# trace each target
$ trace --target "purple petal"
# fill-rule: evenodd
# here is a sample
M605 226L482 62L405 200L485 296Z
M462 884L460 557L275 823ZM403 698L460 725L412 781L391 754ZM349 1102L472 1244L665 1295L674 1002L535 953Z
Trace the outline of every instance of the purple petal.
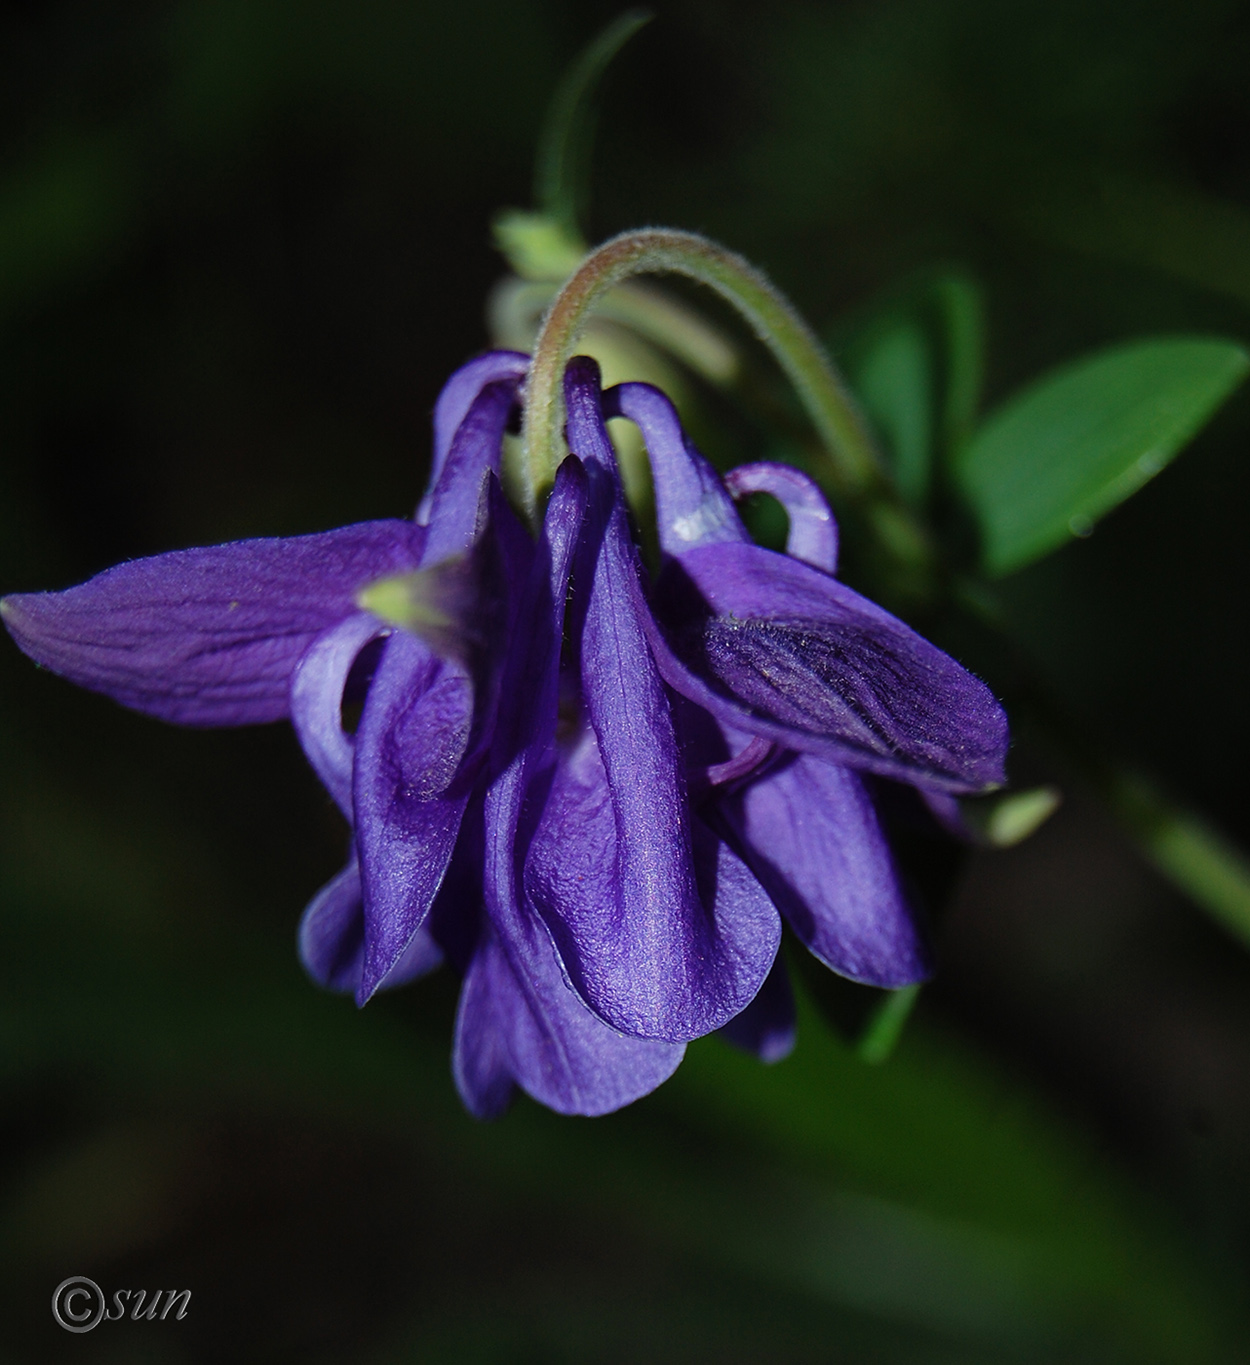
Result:
M291 718L304 753L348 821L352 820L352 773L355 740L342 729L342 705L347 678L362 649L387 631L385 626L367 613L359 612L320 635L307 650L297 666L291 680L290 699Z
M468 552L477 540L486 511L484 493L488 475L499 473L503 434L516 397L517 382L515 378L487 384L477 395L457 429L448 454L432 489L429 528L422 561L423 566L433 565L450 556Z
M358 866L354 856L342 871L317 893L304 912L298 932L299 956L310 976L320 984L332 990L352 993L359 987L364 955L364 925L362 897ZM395 987L426 974L442 962L442 954L434 940L423 930L416 934L405 952L382 984L383 989Z
M455 1076L466 1105L481 1117L493 1115L506 1103L505 1070L530 1096L559 1113L594 1116L610 1113L650 1092L673 1074L684 1055L684 1045L622 1036L593 1015L564 982L554 948L547 942L545 956L528 960L523 975L515 971L494 933L487 931L474 957L464 984L457 1024Z
M641 430L652 468L658 527L662 548L670 555L680 556L695 546L722 543L750 543L749 537L719 476L710 464L687 440L672 402L658 389L643 383L623 383L602 395L606 416L620 415L633 421Z
M12 595L0 604L6 626L25 653L54 672L143 713L191 726L229 726L269 722L287 717L289 682L298 661L318 635L356 612L355 593L371 580L417 567L425 537L424 530L404 521L376 521L302 537L239 541L215 547L177 551L116 566L65 592Z
M443 387L436 404L434 414L434 446L427 492L418 510L416 520L423 525L429 522L434 492L457 430L480 392L488 385L502 380L520 382L529 366L529 357L519 352L495 351L476 358L457 370Z
M593 731L587 730L572 753L562 756L526 860L525 885L528 898L550 929L574 988L600 1017L628 1034L679 1041L703 1035L724 1024L751 1001L775 958L780 936L778 913L757 880L739 858L683 805L675 811L631 805L611 789ZM671 865L685 856L695 872L693 889L673 894ZM623 822L622 810L645 823L632 827Z
M587 458L592 501L578 551L576 609L571 634L580 641L582 694L590 729L560 763L525 863L525 891L556 940L572 983L591 1007L611 1024L633 1035L678 1041L701 1035L725 1023L754 997L775 956L781 930L776 913L746 868L706 830L693 828L669 703L648 647L636 552L630 540L620 488L599 409L597 366L576 359L566 372L569 446Z
M389 638L365 704L356 740L353 805L364 892L366 955L358 999L362 1004L392 970L425 919L447 869L469 793L470 781L458 772L470 742L475 688L462 666L435 658L421 641L401 631Z
M359 983L364 951L362 899L358 866L354 857L342 871L316 893L305 910L298 930L298 948L300 959L309 975L319 984L332 990L346 992L354 991Z
M522 978L531 965L541 974L551 948L548 933L525 899L520 873L521 820L530 798L530 787L548 768L555 733L563 616L570 569L585 506L586 480L580 462L571 457L560 467L545 514L543 531L517 616L517 627L503 677L498 723L494 731L491 758L492 777L483 804L483 894L492 921Z
M955 661L892 616L827 575L797 561L751 545L719 544L693 549L668 566L653 596L663 611L666 637L653 628L650 641L668 684L730 726L841 763L910 782L956 792L973 791L1002 782L1007 736L1006 717L988 689Z
M838 532L831 510L819 486L808 476L792 466L770 462L761 462L732 468L725 476L726 487L735 499L754 492L764 492L776 498L782 505L788 516L786 554L832 575L837 570Z
M796 1039L797 1021L795 1002L787 969L779 956L758 994L746 1008L719 1031L719 1036L736 1046L755 1055L765 1063L775 1063L785 1058L792 1051Z
M899 987L925 979L931 973L929 956L903 892L897 871L871 799L857 773L808 754L797 754L742 789L721 800L719 808L764 887L806 946L832 970L858 981L881 987Z
M455 1025L452 1065L456 1087L467 1109L476 1118L486 1120L498 1117L509 1106L514 1088L514 1080L502 1018L496 1004L503 992L516 988L506 961L497 951L487 952L478 951L471 961L460 992Z

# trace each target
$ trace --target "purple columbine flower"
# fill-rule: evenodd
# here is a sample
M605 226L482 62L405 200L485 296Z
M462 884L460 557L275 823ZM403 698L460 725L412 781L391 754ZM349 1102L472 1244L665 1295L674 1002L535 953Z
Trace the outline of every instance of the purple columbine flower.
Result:
M650 386L628 383L601 395L595 362L578 358L566 372L569 447L535 539L512 512L498 485L503 435L515 413L527 357L498 351L462 367L439 396L430 487L413 521L379 521L300 538L244 541L124 563L65 593L18 594L3 600L4 621L24 652L58 673L146 713L187 725L242 725L291 718L306 754L353 829L349 862L304 912L300 956L315 980L365 999L450 960L463 976L454 1047L454 1077L469 1110L483 1117L500 1112L516 1085L561 1113L604 1114L652 1090L676 1069L687 1041L717 1029L769 1060L785 1054L794 1038L793 999L778 957L782 915L812 952L839 973L880 986L903 986L927 975L929 962L861 773L902 781L941 797L1001 782L1006 720L988 690L954 661L835 579L836 526L816 486L788 466L752 465L721 479L686 440L668 399ZM652 463L664 565L653 583L641 566L605 422L618 416L639 425ZM733 494L772 492L791 517L786 556L753 545L734 510ZM379 609L380 588L410 594L411 621ZM343 704L364 697L356 733L343 729Z

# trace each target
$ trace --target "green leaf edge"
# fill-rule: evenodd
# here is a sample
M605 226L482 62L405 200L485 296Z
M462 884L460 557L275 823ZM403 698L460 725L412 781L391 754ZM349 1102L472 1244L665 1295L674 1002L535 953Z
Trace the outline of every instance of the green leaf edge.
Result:
M955 480L983 531L982 572L989 578L1002 578L1042 559L1086 532L1073 529L1073 524L1085 519L1090 527L1161 472L1192 439L1250 372L1250 353L1241 343L1220 337L1193 335L1163 335L1117 344L1077 358L1048 371L1011 396L990 415L955 461ZM1066 522L1046 524L1031 536L1022 537L1009 545L996 544L988 529L970 473L978 452L1016 413L1020 405L1031 400L1042 389L1132 350L1197 343L1222 349L1228 366L1222 379L1214 384L1206 403L1135 460L1119 477L1069 509Z

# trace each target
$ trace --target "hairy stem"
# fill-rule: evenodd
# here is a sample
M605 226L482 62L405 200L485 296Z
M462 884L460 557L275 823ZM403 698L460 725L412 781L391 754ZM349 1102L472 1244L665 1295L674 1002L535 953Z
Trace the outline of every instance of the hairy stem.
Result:
M621 234L593 251L559 293L546 316L536 345L526 391L520 486L525 489L531 515L550 486L564 450L562 377L589 316L607 293L627 278L641 274L680 274L715 290L739 311L791 380L828 453L828 480L838 494L850 500L893 502L892 491L868 430L850 394L808 326L779 291L746 260L697 235L670 229L647 229Z

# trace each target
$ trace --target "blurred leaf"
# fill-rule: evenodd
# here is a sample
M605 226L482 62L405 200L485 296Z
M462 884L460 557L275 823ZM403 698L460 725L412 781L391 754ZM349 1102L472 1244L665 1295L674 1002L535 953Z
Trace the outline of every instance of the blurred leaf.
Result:
M932 415L933 367L929 347L922 328L903 315L884 321L849 372L852 383L889 450L894 477L904 498L914 505L924 502L928 490L933 438Z
M932 493L934 466L961 448L973 429L980 397L984 352L982 309L979 287L968 275L955 269L926 273L870 308L840 349L851 384L885 442L899 491L912 506L922 506Z
M1122 345L1075 362L1043 376L996 411L954 463L957 482L980 523L983 569L993 577L1013 572L1064 544L1070 537L1088 535L1097 519L1122 502L1164 467L1244 378L1250 361L1242 346L1218 338L1161 338Z

